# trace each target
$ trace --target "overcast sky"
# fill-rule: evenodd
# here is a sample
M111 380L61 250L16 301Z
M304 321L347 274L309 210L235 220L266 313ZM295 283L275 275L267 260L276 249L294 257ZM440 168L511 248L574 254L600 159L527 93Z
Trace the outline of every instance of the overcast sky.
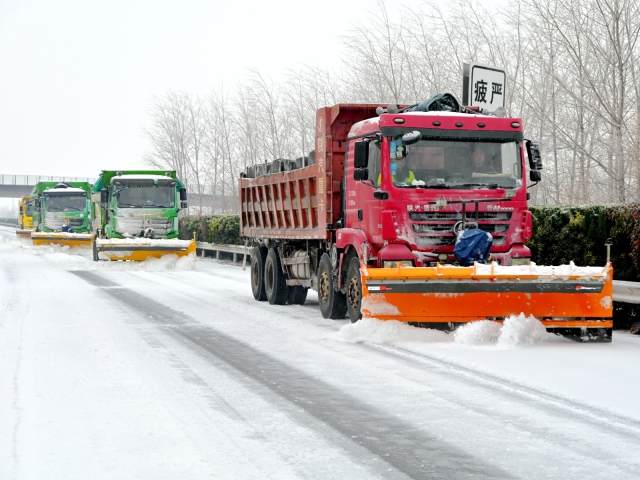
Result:
M376 9L374 0L324 0L315 2L300 0L179 0L0 0L0 174L31 174L96 177L102 169L144 167L141 158L147 146L141 127L150 123L147 113L152 95L162 95L169 90L205 93L213 86L223 82L231 88L245 73L247 67L256 67L265 74L276 78L289 68L301 63L338 68L341 48L340 38L356 19L364 19L368 10ZM419 0L386 0L389 11L401 4L420 4Z

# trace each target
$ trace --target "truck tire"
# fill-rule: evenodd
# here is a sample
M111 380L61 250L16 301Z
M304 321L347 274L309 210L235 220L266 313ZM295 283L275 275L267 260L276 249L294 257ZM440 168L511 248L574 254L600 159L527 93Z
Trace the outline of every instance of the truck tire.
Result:
M360 267L360 263L359 258L355 257L351 259L349 264L346 283L346 290L347 314L353 324L362 318L361 308L362 298L362 291Z
M298 286L290 286L289 289L288 300L288 304L293 305L304 305L307 295L308 291L308 287Z
M347 307L345 294L335 289L334 281L332 273L332 267L330 259L327 254L323 254L320 261L318 271L318 296L321 312L324 318L331 319L341 319L345 316Z
M265 264L267 253L267 248L263 246L261 247L255 247L251 255L251 261L250 276L252 292L255 299L259 301L264 301L268 299L265 291L265 278L264 276Z
M268 303L274 305L282 305L286 304L288 297L288 290L284 273L283 273L279 256L277 252L274 248L270 248L267 255L264 268L264 285Z

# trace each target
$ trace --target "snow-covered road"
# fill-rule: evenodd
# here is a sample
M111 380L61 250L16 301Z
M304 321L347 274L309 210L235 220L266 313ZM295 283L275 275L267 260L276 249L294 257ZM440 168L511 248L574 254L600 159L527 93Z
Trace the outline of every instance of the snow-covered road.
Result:
M304 306L274 306L252 299L247 270L209 260L193 263L188 259L135 263L92 263L90 253L20 243L10 228L0 226L0 479L219 479L582 478L640 478L640 383L635 376L640 356L640 338L616 331L612 344L578 344L541 333L533 325L516 319L504 328L479 323L455 336L392 322L361 321L356 324L322 319L314 293Z

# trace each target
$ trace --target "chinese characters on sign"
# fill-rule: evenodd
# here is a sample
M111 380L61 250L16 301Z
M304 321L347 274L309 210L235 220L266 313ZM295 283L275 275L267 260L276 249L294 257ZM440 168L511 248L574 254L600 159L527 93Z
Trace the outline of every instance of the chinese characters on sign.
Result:
M487 83L481 79L476 81L474 87L474 96L475 94L474 102L489 104L494 104L494 95L502 95L502 89L503 85L500 83L491 82L491 99L487 102L486 98L487 90Z
M463 103L468 106L476 106L489 112L495 112L498 107L505 107L506 87L506 71L493 67L484 66L473 64L464 64L463 99Z

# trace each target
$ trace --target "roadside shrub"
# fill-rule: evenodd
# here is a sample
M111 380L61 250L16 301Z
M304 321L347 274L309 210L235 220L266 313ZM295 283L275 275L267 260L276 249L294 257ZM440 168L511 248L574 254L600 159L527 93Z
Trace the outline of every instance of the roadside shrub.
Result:
M239 234L239 217L234 215L226 215L224 216L190 216L180 218L179 227L181 239L192 239L195 231L198 241L221 244L243 244Z
M242 244L239 231L239 217L237 216L228 215L211 218L207 221L208 228L209 242L219 244Z
M595 266L604 265L606 261L606 248L604 244L608 238L612 238L611 256L616 280L638 281L640 269L640 204L627 205L538 207L534 206L530 207L533 217L533 238L528 244L532 252L532 260L538 264L551 265L567 264L571 261L580 266Z

